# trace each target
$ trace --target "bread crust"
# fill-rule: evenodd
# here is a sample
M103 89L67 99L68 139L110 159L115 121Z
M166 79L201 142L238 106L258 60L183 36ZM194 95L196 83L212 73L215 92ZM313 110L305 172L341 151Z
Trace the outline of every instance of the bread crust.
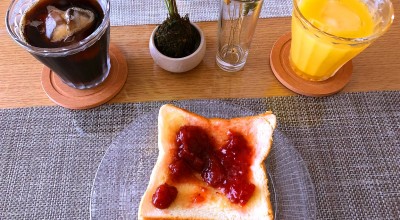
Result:
M169 104L165 104L160 109L158 119L158 142L159 154L155 165L152 171L147 189L142 198L139 207L138 219L191 219L195 220L216 219L273 219L273 212L268 189L268 180L266 174L266 170L263 162L272 148L272 133L276 126L276 117L269 111L259 115L228 119L214 118L207 118ZM178 196L169 208L161 210L154 207L151 202L151 197L157 187L168 180L169 176L168 166L172 159L171 154L176 148L175 143L176 133L180 127L185 125L194 125L202 127L209 131L213 131L212 135L218 146L222 146L225 140L226 131L230 129L236 130L240 132L246 137L250 146L254 147L255 153L254 161L251 167L252 178L252 182L257 187L252 197L245 206L242 207L236 204L232 204L223 194L208 186L203 181L198 181L195 185L185 184L178 185ZM206 202L201 204L190 204L187 198L194 191L200 187L206 187L208 196Z

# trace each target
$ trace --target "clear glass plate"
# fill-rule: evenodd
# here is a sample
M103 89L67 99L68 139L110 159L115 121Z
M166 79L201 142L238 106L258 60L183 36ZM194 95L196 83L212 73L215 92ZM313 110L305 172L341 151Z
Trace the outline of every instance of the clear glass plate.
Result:
M157 144L157 126L158 108L139 117L128 126L115 138L102 159L93 182L90 205L90 213L91 219L136 219L140 200L147 186L152 169L156 161L158 153ZM314 188L307 169L302 158L283 133L276 129L274 133L274 140L273 147L266 161L267 170L269 181L269 190L271 194L271 200L275 213L275 219L316 219L316 210ZM210 117L229 118L257 114L244 108L221 101L208 102L204 101L195 101L186 106L182 105L179 106L198 114Z

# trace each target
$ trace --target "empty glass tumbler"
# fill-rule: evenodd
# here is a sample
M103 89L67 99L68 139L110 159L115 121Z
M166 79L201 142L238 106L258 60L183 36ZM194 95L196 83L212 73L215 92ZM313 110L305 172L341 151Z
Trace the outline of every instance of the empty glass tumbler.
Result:
M249 51L250 46L255 30L256 26L262 6L264 0L220 0L220 10L218 24L218 45L216 59L217 65L222 69L229 72L233 72L241 70L245 65Z

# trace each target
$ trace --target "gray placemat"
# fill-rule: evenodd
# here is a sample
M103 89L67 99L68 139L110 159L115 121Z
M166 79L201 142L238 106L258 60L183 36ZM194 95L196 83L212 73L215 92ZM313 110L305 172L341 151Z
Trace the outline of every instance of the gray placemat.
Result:
M150 24L159 24L166 19L168 13L165 4L163 0L111 0L111 16L110 14L111 25L116 26ZM177 4L178 10L181 16L188 14L190 19L193 22L208 21L216 21L218 17L219 6L220 0L177 0ZM259 18L278 17L290 16L292 8L292 0L264 0L261 13Z
M208 108L214 104L222 102L255 112L271 110L278 116L278 130L288 138L304 160L314 184L316 197L317 219L397 219L400 215L400 91L386 92L350 93L321 98L312 98L299 96L245 99L207 100ZM105 105L91 110L73 111L57 107L47 107L12 109L0 109L0 219L88 219L90 215L89 209L91 189L96 170L106 150L124 129L146 113L158 108L166 102L148 102ZM195 101L191 100L171 102L177 105L192 108L202 108L202 106L194 106Z

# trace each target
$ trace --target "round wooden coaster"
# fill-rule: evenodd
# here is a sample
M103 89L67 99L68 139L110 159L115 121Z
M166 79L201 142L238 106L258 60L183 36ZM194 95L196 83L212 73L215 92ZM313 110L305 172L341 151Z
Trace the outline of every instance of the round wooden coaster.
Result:
M270 59L271 68L274 73L276 77L284 86L293 91L299 94L310 96L314 96L318 97L331 95L341 91L350 80L352 73L353 66L351 61L345 64L335 75L328 79L323 81L309 81L302 78L297 75L292 69L290 65L289 57L291 42L291 33L289 32L280 37L276 42L271 50Z
M104 82L94 88L88 89L82 89L82 90L73 88L63 83L61 79L51 70L45 66L42 72L42 86L48 97L57 104L66 108L73 109L89 109L103 104L112 99L122 88L126 81L127 77L128 69L126 60L124 56L116 46L110 43L109 50L111 65L110 73Z

